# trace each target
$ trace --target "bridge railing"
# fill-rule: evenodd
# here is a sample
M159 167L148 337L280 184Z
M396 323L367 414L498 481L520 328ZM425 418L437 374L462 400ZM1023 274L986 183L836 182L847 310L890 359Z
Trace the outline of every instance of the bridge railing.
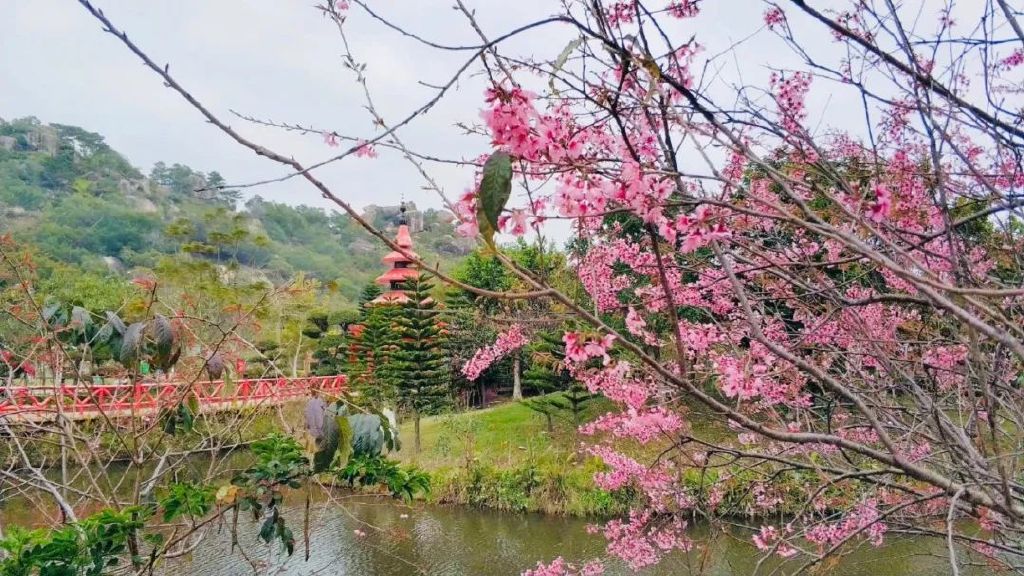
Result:
M194 396L203 410L217 410L239 406L279 403L308 396L311 387L316 386L328 394L338 394L346 389L347 379L344 375L330 376L311 376L291 378L268 378L187 382L165 381L141 381L133 383L113 383L48 386L17 386L0 388L0 416L16 414L62 411L71 415L98 415L102 412L120 413L133 412L148 412L174 405L190 395Z

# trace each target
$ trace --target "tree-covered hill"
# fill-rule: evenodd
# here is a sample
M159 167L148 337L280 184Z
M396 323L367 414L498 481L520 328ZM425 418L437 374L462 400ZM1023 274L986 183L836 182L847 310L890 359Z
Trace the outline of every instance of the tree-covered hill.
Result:
M181 164L157 163L146 175L105 143L102 136L74 126L42 123L34 117L0 122L0 234L9 232L48 259L77 268L121 274L157 268L167 258L186 253L278 283L302 274L336 287L343 298L353 302L363 286L381 272L380 259L386 249L346 215L305 206L288 206L255 196L243 204L240 191L222 188L226 182L218 172L201 173ZM409 213L418 252L432 262L450 263L468 251L468 244L454 236L451 214L435 210L416 211L413 205ZM397 222L398 208L370 206L365 213L377 226L392 230Z

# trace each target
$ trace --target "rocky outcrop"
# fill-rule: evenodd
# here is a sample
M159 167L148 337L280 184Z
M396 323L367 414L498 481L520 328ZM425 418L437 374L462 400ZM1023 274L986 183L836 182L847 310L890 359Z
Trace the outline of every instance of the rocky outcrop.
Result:
M352 252L368 254L376 252L378 250L378 246L367 239L359 238L349 244L349 248Z
M401 205L387 206L379 206L371 204L366 206L362 215L365 219L379 227L386 229L397 227L400 216ZM423 212L419 211L414 202L405 202L406 218L411 233L416 234L424 229L424 216Z
M105 256L101 259L107 267L109 271L120 274L125 272L125 267L121 260L116 257L110 256Z
M52 156L56 155L58 149L60 144L60 136L56 128L48 125L40 125L26 133L26 140L31 148L37 150L44 152Z

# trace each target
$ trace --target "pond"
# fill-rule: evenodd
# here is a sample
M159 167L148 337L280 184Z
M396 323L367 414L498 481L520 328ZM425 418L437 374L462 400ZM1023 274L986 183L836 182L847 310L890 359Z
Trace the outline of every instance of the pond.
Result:
M304 491L293 491L285 497L285 516L298 541L294 557L283 555L278 544L266 545L257 539L258 526L247 513L238 515L238 547L233 552L229 520L209 531L192 555L171 561L158 572L165 576L231 576L254 573L253 564L259 568L259 574L300 575L403 575L424 574L443 576L519 574L523 570L561 556L572 562L583 562L603 555L605 542L601 535L587 533L588 520L536 514L514 514L464 507L447 507L416 503L409 505L387 498L352 495L342 489L334 491L330 500L315 496L310 513L310 560L305 560L303 537ZM837 576L927 576L950 573L945 543L939 539L889 535L880 549L864 544L854 547L840 560L821 566L813 573ZM673 553L658 565L640 573L653 576L670 575L752 575L761 556L751 543L749 531L713 531L699 524L689 531L697 545L690 553ZM25 496L0 490L0 523L4 525L41 526L47 521ZM804 561L777 562L765 562L758 574L792 574ZM127 488L139 471L119 472L116 464L107 471ZM961 566L961 576L988 576L994 573L979 566ZM245 452L232 454L223 462L227 469L241 465L249 459ZM191 459L185 468L205 469L210 462L205 456ZM634 574L624 566L611 563L607 575ZM142 479L151 472L144 467ZM962 550L958 558L967 559Z
M293 575L407 575L420 573L443 576L517 574L541 560L548 561L560 555L573 562L599 557L604 550L604 537L586 533L587 520L530 514L511 514L460 507L443 507L418 504L407 506L390 500L351 496L334 503L316 503L311 510L311 558L306 562L301 538L302 504L292 505L285 514L299 540L294 557L284 558L275 546L266 546L256 540L257 524L239 517L239 535L247 555L259 565L267 561L281 569L270 573ZM919 576L950 573L945 547L940 540L892 536L881 549L866 544L855 548L839 562L821 567L814 573L838 576ZM703 543L688 554L674 553L657 566L640 573L654 575L752 575L760 557L747 536L739 532L709 534L709 529L696 527L692 538ZM164 575L224 576L253 573L252 568L237 551L232 555L228 528L210 535L193 556L165 568ZM760 574L786 574L794 572L802 562L780 564L773 562L761 567ZM961 575L980 576L991 573L979 567L962 567ZM607 574L620 575L635 573L623 566L613 564Z

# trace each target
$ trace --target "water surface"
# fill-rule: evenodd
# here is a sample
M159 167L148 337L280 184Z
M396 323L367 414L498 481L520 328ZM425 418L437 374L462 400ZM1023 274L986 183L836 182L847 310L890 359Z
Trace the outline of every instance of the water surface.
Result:
M408 506L386 499L352 497L314 504L311 510L311 559L305 562L302 538L302 505L292 504L285 514L299 541L295 555L289 559L278 553L278 546L267 546L256 540L257 525L249 519L239 521L240 545L262 572L268 564L280 568L270 573L293 575L393 575L426 574L447 576L505 574L517 574L541 560L547 561L560 555L571 561L583 561L603 555L604 537L586 533L586 520L531 514L511 514L460 507L443 507L418 504ZM950 573L945 547L940 540L890 536L883 547L855 546L842 560L821 567L811 573L839 576L927 576ZM674 553L657 566L640 573L652 575L748 575L754 573L760 556L744 532L710 534L707 528L696 527L692 536L699 544L689 554ZM189 559L164 568L164 575L222 576L253 573L253 569L238 551L231 555L228 527L219 533L209 535L204 545ZM762 566L759 574L792 574L804 562L768 563ZM961 567L963 576L983 576L991 573L978 567ZM612 565L607 574L622 575L635 573L621 565Z

